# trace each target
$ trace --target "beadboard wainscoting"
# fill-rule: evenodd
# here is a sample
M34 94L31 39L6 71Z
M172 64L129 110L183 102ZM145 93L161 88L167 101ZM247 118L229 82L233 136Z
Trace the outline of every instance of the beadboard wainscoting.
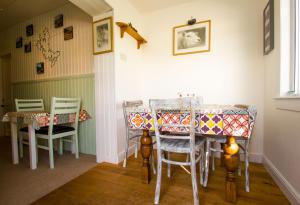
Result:
M44 80L20 82L12 84L13 98L40 98L44 99L45 109L50 111L51 101L51 97L80 97L82 101L81 102L81 108L86 110L91 116L93 118L79 124L79 148L81 153L90 154L96 155L96 145L95 122L95 115L94 117L95 109L94 74L88 74L86 75L72 76L60 78L56 78Z

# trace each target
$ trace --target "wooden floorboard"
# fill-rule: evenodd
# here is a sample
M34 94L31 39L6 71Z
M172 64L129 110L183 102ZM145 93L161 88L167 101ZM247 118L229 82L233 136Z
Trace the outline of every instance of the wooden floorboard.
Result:
M99 204L103 205L107 204L112 205L117 204L124 205L128 204L135 205L153 204L156 178L155 175L150 184L142 184L140 176L141 162L141 158L136 159L132 157L128 161L128 167L123 169L122 165L114 165L106 163L102 163L75 179L47 195L34 203L35 205L52 204L58 205L63 204L79 204L86 205ZM256 164L250 163L250 193L244 192L244 179L243 175L237 179L239 188L237 205L285 205L289 203L281 191L261 164ZM168 179L166 173L166 167L164 166L163 170L161 196L160 204L177 204L184 205L193 204L191 180L190 176L179 167L173 165L171 179ZM217 160L217 166L215 172L210 171L208 188L199 187L200 191L199 196L201 205L232 205L229 203L225 202L224 188L225 184L225 175L224 168L220 166ZM179 156L177 155L172 157L185 159L185 156Z

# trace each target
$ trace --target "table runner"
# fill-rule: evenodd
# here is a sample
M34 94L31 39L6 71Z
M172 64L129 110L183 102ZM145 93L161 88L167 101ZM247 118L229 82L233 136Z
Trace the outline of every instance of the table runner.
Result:
M246 108L224 105L201 105L195 109L196 115L195 124L196 133L206 134L213 135L218 135L239 136L249 138L251 134L254 124L255 118L257 114L257 109L253 106L249 106ZM152 117L151 111L149 107L141 106L140 107L130 108L126 110L128 119L128 126L132 129L145 129L153 131L154 129L154 121ZM190 118L189 114L176 112L164 112L158 114L158 124L182 124L190 123ZM183 132L177 127L170 127L163 131L178 132Z
M18 123L24 124L28 124L32 123L34 128L34 129L38 129L41 127L45 126L49 126L50 120L50 112L40 111L35 112L32 111L28 112L12 112L6 113L3 117L2 121L5 122L10 122L12 118L16 118ZM71 123L75 121L75 113L73 114L65 114L55 115L54 118L54 124L60 124ZM87 120L91 118L87 111L82 109L79 113L79 121L83 121Z

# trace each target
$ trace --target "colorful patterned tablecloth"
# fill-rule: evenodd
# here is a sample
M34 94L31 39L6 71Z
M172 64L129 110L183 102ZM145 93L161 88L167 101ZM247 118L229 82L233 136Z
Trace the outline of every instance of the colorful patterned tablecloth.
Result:
M2 121L5 122L9 122L13 120L17 120L17 123L24 124L28 124L32 123L34 128L37 129L44 126L48 126L50 122L50 112L40 111L38 112L12 112L6 113L3 117ZM55 115L54 118L54 124L60 124L71 123L75 121L75 113L73 114L65 114ZM79 122L84 121L90 119L91 117L87 111L83 110L81 110L79 114Z
M249 138L251 135L257 113L257 109L253 106L249 106L246 108L237 107L233 106L215 105L202 105L201 107L197 107L196 110L195 128L197 133L213 135L218 135L239 136ZM147 129L153 131L154 129L154 121L149 107L140 106L135 108L130 108L126 110L128 119L128 126L132 129ZM190 123L190 116L188 113L170 112L164 112L158 114L158 124L172 124L176 125L181 124L186 124ZM163 131L178 132L183 132L177 127L168 127Z

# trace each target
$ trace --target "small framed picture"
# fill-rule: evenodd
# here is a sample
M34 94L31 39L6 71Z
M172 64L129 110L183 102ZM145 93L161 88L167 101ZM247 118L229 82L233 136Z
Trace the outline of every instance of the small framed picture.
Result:
M28 37L33 35L33 24L29 24L31 25L26 26L26 36Z
M63 14L62 14L55 16L54 20L54 24L55 28L58 28L63 26Z
M264 22L263 26L264 36L264 47L263 45L264 51L263 50L264 55L265 55L269 54L274 48L274 0L269 0L269 1L265 8L263 12L263 22Z
M93 22L93 43L94 55L99 54L111 52L113 51L113 22L112 17L108 17L95 22Z
M31 42L24 44L24 52L27 53L31 52Z
M44 74L44 62L40 62L36 64L36 73L39 74Z
M201 21L196 23L192 25L185 25L177 26L173 28L173 55L180 55L196 53L205 52L209 52L210 50L211 36L211 23L210 19L205 21Z
M64 28L64 40L68 40L73 39L73 26L68 27Z
M18 37L16 40L16 48L22 48L23 44L23 41L22 37Z

